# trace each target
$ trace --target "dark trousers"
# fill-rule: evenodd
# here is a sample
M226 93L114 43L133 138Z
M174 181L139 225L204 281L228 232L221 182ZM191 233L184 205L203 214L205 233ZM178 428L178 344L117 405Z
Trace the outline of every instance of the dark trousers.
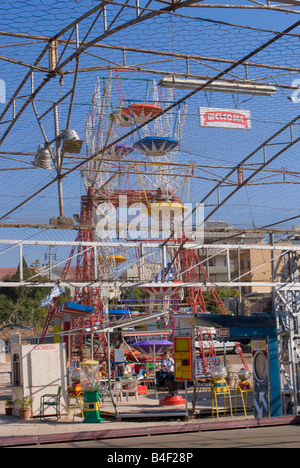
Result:
M160 371L156 373L157 385L159 386L163 384L165 382L174 382L174 375L166 371L160 370Z

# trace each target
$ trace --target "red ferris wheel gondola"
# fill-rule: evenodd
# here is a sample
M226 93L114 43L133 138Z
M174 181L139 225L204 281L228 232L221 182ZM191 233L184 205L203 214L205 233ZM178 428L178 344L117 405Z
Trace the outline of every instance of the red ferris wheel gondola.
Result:
M127 107L122 109L121 114L124 119L132 120L132 124L141 124L153 117L157 114L162 111L162 108L154 104L142 103L133 103Z

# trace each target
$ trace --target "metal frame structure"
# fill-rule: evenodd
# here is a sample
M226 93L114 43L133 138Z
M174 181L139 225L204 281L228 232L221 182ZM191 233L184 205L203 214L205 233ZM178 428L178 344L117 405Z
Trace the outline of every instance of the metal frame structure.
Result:
M32 105L35 117L47 148L55 143L55 151L52 155L57 176L8 212L0 215L0 222L56 182L58 186L59 214L56 228L74 229L72 222L65 223L62 183L63 179L75 171L80 171L87 161L103 154L110 147L183 102L191 98L217 80L224 78L229 84L270 84L259 80L249 80L248 69L262 69L290 74L299 73L300 68L281 65L274 65L252 61L255 56L286 35L292 34L299 21L238 60L191 54L114 45L102 42L113 35L130 27L159 16L172 13L185 7L202 8L238 8L277 11L300 14L294 7L300 6L298 1L292 0L288 6L263 4L241 5L214 5L188 0L181 2L162 0L157 2L150 0L142 4L139 0L118 3L106 0L73 21L51 37L1 31L0 35L39 41L45 46L32 64L2 56L0 60L11 62L28 69L28 73L18 86L0 116L4 130L0 139L0 146L4 143L27 108ZM300 304L300 284L298 278L298 270L293 267L299 251L298 247L275 245L270 246L215 244L193 244L187 238L174 242L171 237L164 240L163 247L169 251L172 261L168 269L179 260L180 268L178 272L191 292L190 303L194 313L204 309L202 288L210 288L222 314L222 304L215 290L216 286L239 287L261 285L273 288L273 302L277 320L282 402L285 411L297 412L298 400L297 366L300 360L298 353ZM77 160L70 169L65 165L68 158L59 147L59 128L58 107L62 102L68 106L65 128L69 130L79 74L94 71L113 69L145 72L155 74L204 80L203 84L154 117L91 156ZM28 245L44 246L50 249L54 246L67 246L72 249L69 257L62 262L64 269L61 281L64 286L72 286L76 289L75 299L87 297L87 301L95 306L96 314L101 326L102 314L99 288L110 284L109 279L99 279L96 270L96 248L107 247L109 243L96 242L93 235L92 196L89 192L87 196L82 198L81 216L76 242L0 240L0 244L19 248L20 268L20 282L0 282L0 286L10 287L17 286L51 286L55 282L37 283L33 279L24 281L22 268L23 248ZM286 175L299 176L298 172L267 168L268 165L299 142L300 138L293 138L293 127L298 123L299 115L275 133L238 164L226 167L230 171L223 177L209 178L217 184L201 201L205 202L215 191L218 198L217 204L205 219L204 223L222 206L243 187L255 184L270 183L252 179L257 175L269 170L284 177L275 183L300 183L293 179L287 182ZM272 278L269 282L242 281L244 274L233 279L230 268L230 260L234 254L239 260L239 251L248 249L271 250ZM204 267L207 258L203 260L198 252L202 249L225 252L227 263L227 281L211 281ZM74 77L71 87L54 103L40 111L37 96L57 77L61 83L66 75ZM80 58L94 49L120 49L124 63L99 64L89 68L80 66ZM134 248L138 253L138 265L144 264L147 249L161 249L163 243L146 241L139 242L118 242L118 247ZM123 174L136 174L138 165L143 164L145 170L138 170L139 175L146 173L150 165L153 176L157 174L163 164L157 169L155 163L126 160L125 165L120 164ZM170 59L185 61L185 73L158 69L156 63L161 59L166 60ZM215 76L190 73L191 64L195 62L217 66ZM127 65L127 59L130 52L150 55L153 61L147 65ZM67 280L66 275L73 258L77 258L76 279L71 282ZM16 104L29 82L31 86L31 93L16 112ZM263 162L254 167L247 166L248 160L261 151L263 152ZM49 116L54 116L54 130L49 137L46 133L46 123ZM286 130L290 130L290 141L278 143L274 140ZM233 187L232 192L221 201L219 190L221 186ZM196 170L206 168L201 164L193 166L186 178L205 178L194 174ZM274 144L284 145L273 155L267 158L267 148ZM79 25L86 20L89 24L84 37L80 37ZM115 280L121 287L137 286L142 283ZM278 83L276 88L291 92L295 86ZM232 76L232 71L241 67L245 77ZM131 201L141 201L142 192L131 194ZM121 23L117 21L125 10L129 17ZM43 329L45 334L51 321L51 312ZM252 171L248 177L243 177L246 170ZM48 66L42 65L46 56L48 60ZM285 271L280 271L283 260L285 264ZM9 227L8 223L0 223L1 227ZM157 3L166 5L158 10ZM147 202L151 195L147 192ZM44 79L39 81L42 72ZM227 67L221 71L221 65ZM74 62L74 69L69 65ZM35 85L36 76L39 84ZM182 168L187 165L177 164ZM112 175L117 172L112 168ZM231 180L233 174L236 180Z
M278 351L280 371L280 382L283 413L297 415L299 410L299 375L300 353L300 324L299 320L300 314L300 300L299 279L299 267L298 263L299 252L282 250L282 254L284 261L284 268L278 268L278 262L272 259L272 272L274 280L288 281L290 285L287 289L283 289L274 287L272 292L277 326L277 333Z
M54 138L49 138L46 134L43 120L53 112L55 117L57 110L57 106L70 98L69 108L66 128L69 128L77 82L78 73L99 70L98 66L87 69L79 69L79 57L87 52L92 47L119 49L123 52L124 64L117 64L117 69L136 70L176 76L175 72L156 70L139 66L133 67L126 65L126 53L139 52L185 60L187 66L185 77L206 79L205 84L186 96L184 100L188 99L198 92L205 89L211 83L224 76L232 83L238 83L240 80L230 78L232 70L240 66L245 67L245 78L242 83L258 83L257 80L252 81L247 79L247 73L248 67L253 67L271 69L294 73L300 70L296 68L251 62L250 59L285 35L291 34L297 24L276 35L269 41L240 60L231 60L212 57L195 56L167 51L149 50L104 44L100 42L106 38L133 25L164 14L168 14L185 7L244 8L251 8L278 9L282 11L295 11L275 6L249 5L207 5L203 2L200 6L190 0L183 2L158 2L168 5L161 9L150 8L157 3L150 1L143 6L138 2L122 4L113 2L114 8L119 8L108 22L108 12L112 4L104 2L83 15L64 28L52 37L37 36L19 33L5 33L3 30L0 34L21 37L48 43L33 65L27 64L30 70L9 101L0 117L1 122L8 113L12 110L12 118L7 121L8 125L0 140L0 146L4 142L20 117L31 103L44 139L47 146L57 141L57 121L55 125ZM54 78L58 76L62 77L68 74L74 74L73 86L53 105L39 115L35 100L41 90ZM58 182L60 220L64 221L64 214L62 190L62 180L72 172L80 169L84 161L63 173L63 165L65 161L65 154L60 154L57 147L58 152L54 158L56 162L57 177L15 208L0 218L2 220L54 183ZM189 71L189 60L212 62L229 65L226 69L215 76L193 76ZM28 80L32 80L32 93L17 113L15 111L15 103ZM91 21L89 32L83 38L79 37L78 25L85 20ZM122 12L127 9L132 15L131 19L123 24L113 27L116 21ZM37 73L47 73L46 78L35 88L32 74ZM100 22L103 24L103 34L95 38L89 40L91 33ZM49 59L49 65L48 69L39 65L42 59L48 55ZM264 169L274 159L274 157L254 171L253 176ZM297 143L298 138L279 152L276 157ZM66 69L73 59L76 63L76 68L72 70ZM64 47L61 55L58 59L58 44ZM250 184L250 177L244 180L240 187ZM242 162L233 170L242 171ZM294 91L295 87L283 85L287 89ZM286 171L282 170L285 184L286 182ZM67 40L62 36L71 33ZM108 70L111 66L99 67ZM228 177L221 180L224 184ZM2 55L1 60L7 60ZM227 197L223 202L227 201Z
M298 414L298 397L299 393L298 378L298 366L300 362L300 334L299 330L300 304L300 285L298 273L298 264L300 249L299 245L267 245L245 244L241 245L227 244L211 244L197 245L193 244L195 251L208 249L216 254L223 252L225 257L238 258L237 252L250 250L258 252L269 251L271 254L267 262L262 260L261 265L255 267L255 269L261 268L269 263L272 270L272 280L268 282L256 281L243 281L242 276L233 278L229 269L227 281L213 283L209 282L206 276L202 282L184 282L183 286L200 290L209 287L233 287L238 288L248 286L263 286L272 289L272 295L277 325L277 334L281 390L283 414ZM106 245L106 242L79 241L75 242L16 240L0 240L0 245L7 245L11 248L18 248L22 259L23 249L27 245L39 247L60 246L68 245L74 254L76 248L83 252L88 250L93 251L97 246ZM81 278L74 282L62 281L62 285L83 288L98 288L111 283L90 279ZM38 287L53 286L55 282L43 283L36 283L32 281L22 281L22 268L20 268L20 282L1 282L0 286L11 287L19 286ZM140 261L144 260L147 249L158 249L162 244L158 242L142 242L143 249L139 249L140 253ZM147 282L141 282L119 281L119 286L125 287L141 286ZM125 242L120 244L137 248L137 242ZM167 245L167 249L173 250L175 245ZM208 260L206 259L199 262L203 264ZM246 274L252 273L250 269ZM68 263L69 258L64 261ZM198 266L193 264L194 268Z
M160 249L163 243L159 241L120 241L116 244L115 242L81 241L65 241L18 239L0 239L0 246L8 245L9 250L18 249L20 261L23 256L25 246L30 246L31 248L43 246L48 249L50 247L84 248L90 250L96 247L109 246L114 247L118 246L130 248L134 248L143 246L143 249L139 249L139 258L142 262L146 257L146 249ZM289 253L291 255L297 255L300 250L299 245L290 245L283 242L275 245L265 244L242 244L228 243L224 244L220 243L198 244L192 241L185 247L196 251L209 249L215 252L213 256L223 252L225 256L238 258L237 252L243 250L252 250L258 253L262 251L269 251L274 253L273 258L256 266L257 269L267 263L275 262ZM234 287L241 286L265 286L281 288L281 291L285 291L292 287L295 290L300 290L300 282L292 280L280 281L276 280L276 278L272 281L244 281L241 276L233 278L227 268L227 281L221 281L212 282L204 280L197 283L191 283L185 282L185 284L193 284L195 287L209 285ZM31 280L24 281L22 266L20 264L20 282L0 282L0 286L13 287L17 285L43 287L50 287L55 284L55 281L50 281L46 284L33 281L40 273L32 276ZM90 280L79 280L70 282L66 281L62 284L66 286L86 286L91 284L98 285L104 283L110 283L105 280ZM71 254L63 260L56 264L52 264L52 268L63 265L80 255L72 250ZM174 250L180 245L177 243L170 243L165 245L166 249ZM140 282L120 281L126 287L140 284ZM198 263L205 264L208 259L206 257ZM233 242L232 237L225 234L224 239L228 238ZM253 271L249 269L243 276L247 275ZM45 273L50 269L42 271ZM1 253L5 254L7 250Z

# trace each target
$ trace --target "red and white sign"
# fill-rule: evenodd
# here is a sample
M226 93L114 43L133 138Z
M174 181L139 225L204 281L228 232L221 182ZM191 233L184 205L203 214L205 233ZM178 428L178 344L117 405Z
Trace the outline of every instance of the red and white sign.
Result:
M219 338L229 338L230 336L230 329L228 328L217 328L216 331L216 337Z
M202 127L214 127L223 128L234 129L251 130L251 116L250 111L246 110L233 109L211 108L201 107L200 109L199 107L200 125Z
M154 282L147 284L141 285L141 288L148 292L148 293L160 295L171 295L175 294L184 287L182 281L173 281L171 282L160 282L158 283Z

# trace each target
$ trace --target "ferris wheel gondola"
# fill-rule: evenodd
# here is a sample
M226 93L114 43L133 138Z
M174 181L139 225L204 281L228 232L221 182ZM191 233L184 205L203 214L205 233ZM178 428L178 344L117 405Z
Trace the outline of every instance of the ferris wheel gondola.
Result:
M122 109L121 114L123 117L128 119L137 124L141 124L145 122L153 117L162 111L162 107L160 107L154 104L144 103L133 103Z
M172 151L177 147L179 142L175 140L170 137L158 136L148 136L134 142L133 146L141 152L149 156L162 156Z
M179 292L184 286L183 282L174 280L174 281L170 282L166 282L156 283L155 282L147 284L143 284L141 287L142 289L151 294L161 296L159 295L168 296L173 295Z
M123 159L134 151L134 147L130 145L126 144L117 144L105 152L105 157L111 160L118 160L116 161L123 160Z

